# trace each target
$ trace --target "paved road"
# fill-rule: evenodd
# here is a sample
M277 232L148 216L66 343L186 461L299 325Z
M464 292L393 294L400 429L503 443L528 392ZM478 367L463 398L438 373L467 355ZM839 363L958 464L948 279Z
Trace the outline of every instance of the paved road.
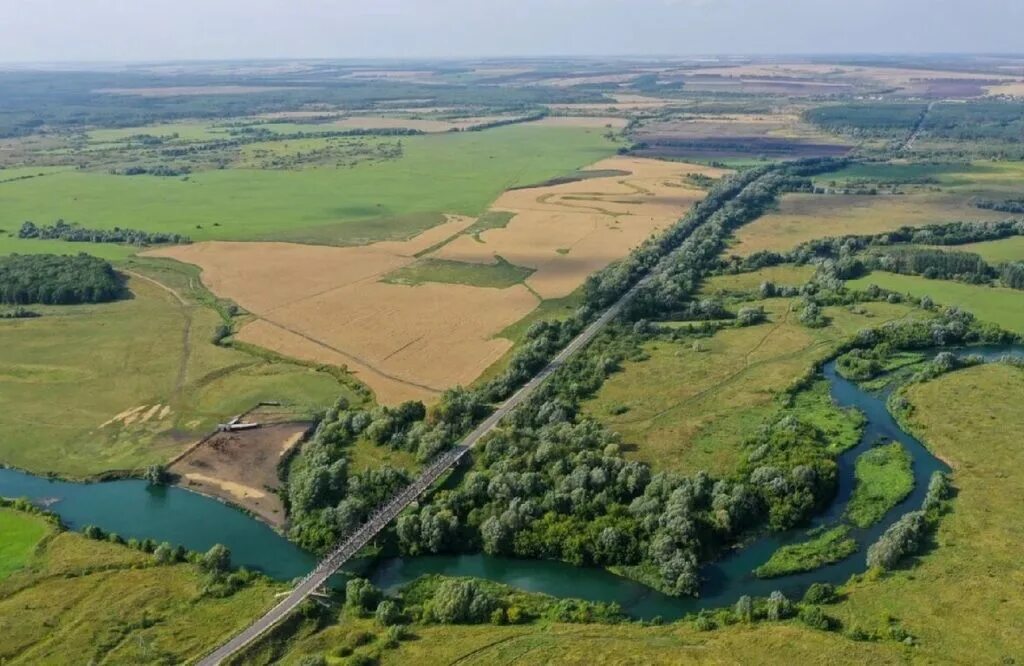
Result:
M366 523L347 538L318 564L287 596L254 623L199 662L200 666L215 666L252 642L290 614L296 607L323 585L348 560L360 550L406 507L458 462L508 414L532 395L542 383L572 356L587 345L610 322L614 319L642 285L649 281L651 277L645 277L578 335L562 350L534 377L503 403L457 445L437 458L424 469L419 477L371 515Z

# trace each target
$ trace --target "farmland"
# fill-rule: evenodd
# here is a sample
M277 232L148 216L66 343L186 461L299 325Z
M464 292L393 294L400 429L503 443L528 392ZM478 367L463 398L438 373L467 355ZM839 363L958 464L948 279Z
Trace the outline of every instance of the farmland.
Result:
M499 197L488 213L497 223L477 223L457 217L412 239L345 248L278 243L201 243L151 251L150 256L168 257L201 266L204 283L219 296L232 299L258 318L241 327L237 339L296 358L346 367L373 389L380 402L392 405L407 399L435 400L444 388L470 384L511 349L512 342L500 334L531 313L542 300L564 298L581 286L587 275L619 258L653 232L669 224L703 196L703 190L680 182L692 170L721 177L724 171L689 165L614 158L594 164L594 172L622 174L510 191Z
M49 223L61 217L94 229L119 227L178 232L194 239L275 240L350 245L390 239L403 240L437 224L441 213L477 215L507 187L539 182L596 161L614 151L599 129L511 126L490 131L401 138L402 157L347 169L261 170L231 169L193 173L187 179L150 176L115 176L104 173L66 171L39 178L4 183L0 192L0 226L10 233L25 220ZM33 252L31 242L4 237L4 251Z
M0 311L0 495L26 495L36 506L0 501L0 663L193 663L267 611L313 562L369 522L375 537L344 566L371 580L316 592L232 663L308 666L425 663L1012 663L1024 655L1019 476L1024 372L1009 360L976 366L927 349L964 344L1018 345L1024 322L1016 274L998 264L1024 259L1019 227L1007 223L821 244L779 257L810 240L951 222L1006 221L1024 198L1021 86L1024 58L997 55L677 58L547 58L458 61L285 61L155 63L76 69L0 68L0 255L80 253L113 284L103 303L48 305L86 292L55 257L10 259ZM483 422L487 431L460 464L406 504L404 489ZM933 252L916 264L902 254L925 246L979 253L989 265ZM913 477L938 462L903 437L910 432L952 471ZM403 509L385 526L379 508L396 496ZM229 432L232 417L260 427Z

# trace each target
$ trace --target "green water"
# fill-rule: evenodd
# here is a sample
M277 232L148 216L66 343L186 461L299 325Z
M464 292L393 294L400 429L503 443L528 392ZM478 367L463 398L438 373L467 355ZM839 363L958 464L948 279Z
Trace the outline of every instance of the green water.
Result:
M843 583L853 574L865 570L865 548L906 511L920 507L932 472L948 469L918 441L900 428L885 408L885 394L873 395L838 376L832 362L824 370L834 400L842 407L855 407L865 414L868 422L859 444L839 456L839 485L835 501L808 528L765 536L703 568L704 581L699 599L680 599L660 594L649 588L601 569L576 567L559 562L498 558L481 555L435 556L387 559L353 564L385 589L394 589L424 574L435 573L462 576L476 576L555 596L618 602L628 614L641 618L674 618L702 608L731 604L742 595L765 596L776 589L796 598L813 582ZM179 488L151 487L140 479L81 485L48 479L0 468L0 497L26 497L55 511L72 530L91 523L123 537L166 541L202 551L219 542L231 548L233 562L284 580L305 575L314 565L316 559L247 514L215 500ZM767 580L756 579L751 571L766 561L779 546L805 539L807 529L836 522L844 512L854 485L854 460L881 437L902 443L912 457L916 484L913 492L873 527L851 531L862 549L841 562L801 574ZM993 359L1010 352L1021 357L1024 353L1020 347L979 347L968 350Z

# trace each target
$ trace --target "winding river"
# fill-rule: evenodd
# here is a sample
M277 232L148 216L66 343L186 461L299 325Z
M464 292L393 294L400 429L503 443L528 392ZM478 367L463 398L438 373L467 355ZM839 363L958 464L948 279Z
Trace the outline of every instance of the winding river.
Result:
M823 370L835 402L842 407L860 409L868 419L860 443L838 456L839 482L836 500L806 528L761 537L706 566L700 599L680 599L657 593L649 588L601 569L575 567L564 563L473 555L396 558L357 563L352 566L386 589L393 589L427 573L480 577L555 596L619 603L629 615L639 618L677 618L689 612L734 603L741 595L766 596L775 589L797 598L813 582L841 583L865 568L865 548L905 512L921 506L931 473L949 468L929 452L921 442L900 428L886 408L887 392L873 394L838 376L832 361ZM0 496L28 498L56 512L72 530L91 524L124 537L165 541L202 551L219 542L231 548L233 562L285 581L305 574L315 565L315 557L292 544L264 524L219 501L175 487L151 487L142 479L82 484L53 480L8 469L0 469ZM809 572L764 581L751 573L780 546L806 539L808 529L837 523L845 510L853 489L855 459L881 437L900 442L912 456L915 485L913 492L874 526L850 531L861 548L853 557ZM1024 346L982 346L958 350L993 360L1007 354L1024 357Z

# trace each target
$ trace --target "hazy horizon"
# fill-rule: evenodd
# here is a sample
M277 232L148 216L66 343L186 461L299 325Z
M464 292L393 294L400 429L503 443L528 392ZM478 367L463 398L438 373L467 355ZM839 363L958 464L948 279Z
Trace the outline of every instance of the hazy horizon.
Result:
M834 0L793 0L784 8L769 0L503 0L483 3L466 0L440 0L427 4L413 0L381 0L372 4L347 0L330 3L317 0L156 0L144 3L124 3L113 0L41 0L8 8L0 33L0 61L5 63L134 62L197 60L358 59L381 60L559 57L680 57L717 54L779 56L882 54L1020 54L1019 26L1024 24L1024 4L1018 0L866 0L857 4Z

